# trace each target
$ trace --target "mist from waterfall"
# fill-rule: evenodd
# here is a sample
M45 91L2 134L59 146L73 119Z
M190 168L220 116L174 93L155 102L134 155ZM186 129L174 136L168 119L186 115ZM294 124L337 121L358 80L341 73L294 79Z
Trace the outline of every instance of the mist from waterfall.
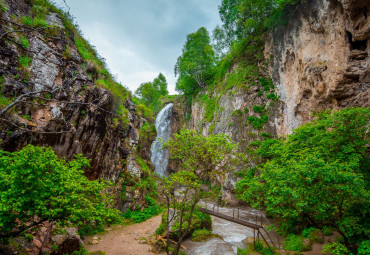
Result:
M169 153L167 149L162 149L162 145L170 139L171 131L171 121L173 106L172 102L165 106L158 114L156 118L155 125L157 132L157 136L151 147L151 160L155 167L155 172L162 176L167 176L167 169L169 158Z

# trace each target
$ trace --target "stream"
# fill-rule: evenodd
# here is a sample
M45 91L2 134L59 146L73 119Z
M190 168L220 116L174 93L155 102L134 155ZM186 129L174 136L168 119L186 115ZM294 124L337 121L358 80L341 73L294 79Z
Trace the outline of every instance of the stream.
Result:
M212 229L214 234L217 234L224 239L216 238L209 239L204 242L194 242L189 239L182 243L186 248L187 254L192 255L198 254L207 255L233 255L237 254L237 247L246 248L247 246L242 241L249 237L253 238L253 229L222 219L212 216ZM253 209L245 207L240 210L240 219L248 220L252 223L256 223L256 216L260 217L261 214L264 215L263 212ZM233 208L220 207L219 210L220 213L230 215L228 216L233 216ZM235 210L235 217L237 214L237 210ZM263 221L265 218L263 215Z

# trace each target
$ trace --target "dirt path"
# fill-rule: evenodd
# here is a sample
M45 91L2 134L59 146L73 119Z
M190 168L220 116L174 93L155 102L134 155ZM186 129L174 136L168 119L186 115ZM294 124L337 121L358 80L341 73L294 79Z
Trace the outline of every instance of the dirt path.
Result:
M156 229L160 224L161 220L161 215L158 215L144 222L127 226L116 226L110 229L107 229L108 232L104 234L88 237L84 239L84 244L86 248L89 252L96 251L102 251L106 253L106 255L151 255L155 254L151 252L151 246L147 244L139 242L142 237L148 237L153 234Z

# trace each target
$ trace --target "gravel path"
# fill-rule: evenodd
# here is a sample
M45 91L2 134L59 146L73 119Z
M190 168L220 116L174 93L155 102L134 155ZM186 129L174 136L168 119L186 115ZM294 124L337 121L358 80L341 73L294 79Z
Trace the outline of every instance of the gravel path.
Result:
M84 244L86 248L89 252L96 251L102 251L106 253L106 255L152 255L155 253L151 252L151 246L144 243L140 243L140 239L143 237L148 237L153 234L156 229L160 224L161 220L161 215L158 215L144 222L127 226L116 226L110 229L107 229L107 233L99 235L88 237L84 239Z

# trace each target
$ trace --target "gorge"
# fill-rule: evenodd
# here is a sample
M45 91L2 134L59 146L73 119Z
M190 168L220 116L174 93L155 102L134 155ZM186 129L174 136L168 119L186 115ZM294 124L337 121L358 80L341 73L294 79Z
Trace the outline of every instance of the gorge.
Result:
M277 230L285 239L315 246L321 252L323 244L310 240L310 232L322 236L327 229L331 236L322 238L327 244L342 248L342 254L365 254L370 245L369 176L370 42L370 2L365 0L220 1L219 11L223 24L215 30L212 38L204 27L189 35L175 66L177 95L168 95L167 80L161 72L152 82L143 83L134 93L121 85L109 71L104 60L82 35L68 13L56 8L50 0L0 0L0 199L0 254L72 254L83 245L81 237L101 232L106 225L138 223L160 213L166 216L165 194L175 194L174 190L192 185L180 183L190 177L198 185L189 194L212 193L214 201L225 206L222 210L231 214L230 206L252 206L263 210L267 218L281 228ZM214 232L224 239L212 238L203 243L189 241L195 229L190 229L183 246L191 248L189 254L237 254L237 247L251 249L241 241L253 233L232 224L224 231L225 222L213 218ZM38 162L24 160L19 165L15 159L30 159L39 148L50 147L54 154L47 155L53 164L63 170L50 183L41 178L25 178L35 191L45 183L61 184L67 175L71 182L57 191L58 199L49 196L48 188L41 189L42 193L28 199L25 189L13 192L23 179ZM74 196L97 202L96 206L86 203L76 209L73 201L61 206L66 200L64 193L68 199ZM181 176L178 183L166 188L165 181L171 182L171 174L189 172L195 176ZM166 239L165 216L157 229L151 229L153 235ZM305 245L296 248L285 244L284 250L275 252L309 252ZM45 196L45 206L32 212L37 197ZM230 160L244 158L225 172L220 171ZM84 190L78 185L95 182L97 187ZM183 144L178 145L183 130L189 130ZM41 165L45 178L53 167ZM175 146L178 151L189 149L179 156L170 152ZM53 210L40 220L41 211ZM216 154L228 150L233 156ZM208 146L190 146L200 141ZM87 222L83 212L94 218ZM230 148L224 148L224 141L230 142ZM76 173L62 172L77 168ZM25 197L25 203L21 203L18 197ZM260 212L247 207L250 213ZM99 209L96 214L89 206ZM261 248L258 253L269 254ZM210 154L213 158L201 158Z

